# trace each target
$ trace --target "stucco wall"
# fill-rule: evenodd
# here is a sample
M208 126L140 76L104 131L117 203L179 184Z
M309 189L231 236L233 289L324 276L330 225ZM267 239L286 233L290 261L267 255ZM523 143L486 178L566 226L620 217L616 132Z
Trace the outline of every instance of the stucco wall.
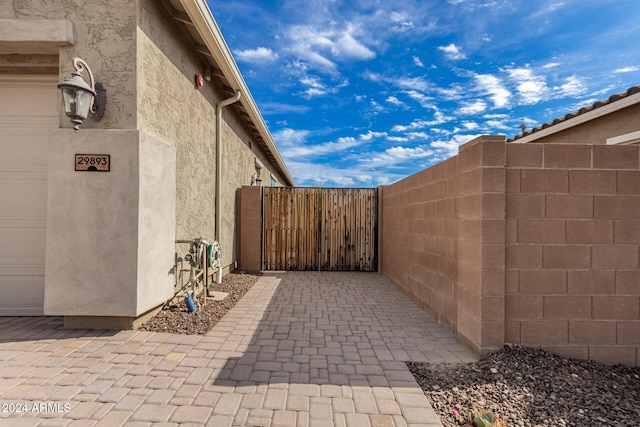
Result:
M138 124L140 128L166 142L177 149L176 196L176 237L181 239L195 237L202 237L212 241L215 237L216 117L216 105L226 97L215 81L205 83L203 87L197 88L194 82L195 74L202 74L205 66L197 56L174 21L169 17L162 5L154 1L141 1L139 6L138 53ZM243 185L250 185L256 159L263 165L262 174L263 184L268 185L272 167L244 123L231 104L222 111L222 141L221 204L222 226L220 238L223 267L232 266L237 259L235 238L236 220L236 190ZM280 183L285 179L276 176Z
M175 195L175 150L158 140L135 130L85 130L76 134L70 130L58 130L52 135L49 159L45 283L45 314L72 316L108 316L135 317L161 304L173 295L173 256L175 225L174 205ZM73 170L75 153L104 153L110 155L111 170L107 172L81 172Z
M181 239L200 237L213 241L215 230L215 108L202 93L207 92L213 98L213 91L206 89L201 92L194 87L193 77L198 71L195 57L186 55L187 47L178 38L173 22L167 21L156 3L141 2L140 25L138 32L138 123L140 128L177 149L176 192L176 238Z
M237 190L242 186L251 185L251 176L255 171L256 163L262 167L261 172L262 186L268 186L271 175L280 183L284 182L284 177L280 177L273 172L266 157L260 148L247 131L237 114L232 113L228 108L223 111L222 144L223 155L222 162L223 174L221 182L222 205L223 211L222 222L223 236L221 243L234 261L238 259L239 251L236 232L237 222L236 218L238 214L236 203Z
M52 135L49 190L51 213L47 223L47 268L45 309L47 313L74 316L135 317L172 297L174 252L186 250L175 246L175 238L202 237L212 241L215 237L215 212L219 210L222 220L222 267L233 266L236 259L236 190L243 185L250 185L256 162L262 165L263 186L268 184L274 168L233 104L222 113L222 135L221 206L216 206L216 105L228 96L215 76L201 88L195 87L194 78L210 65L207 58L195 52L194 43L183 26L171 17L162 2L152 0L95 2L75 0L18 0L1 3L0 17L13 20L45 20L55 27L72 28L74 34L58 50L56 42L48 41L46 55L36 56L31 53L0 54L0 73L8 70L36 74L55 72L61 78L71 75L73 57L80 56L90 65L96 81L104 85L107 91L106 113L99 123L87 118L77 134L70 131L72 125L60 107L60 131ZM73 153L112 154L112 171L106 174L82 173L73 170ZM46 38L46 34L35 31L36 35ZM285 177L275 176L280 183Z
M86 120L83 125L84 129L98 128L103 129L136 129L136 25L137 3L127 0L111 0L107 2L87 2L83 0L10 0L0 9L4 17L18 19L68 20L73 23L74 45L59 47L59 62L61 75L68 76L73 71L72 60L73 56L80 56L89 64L97 81L103 84L107 91L107 106L104 117L97 123L90 119ZM60 110L60 127L71 128L72 124Z
M537 143L587 144L606 144L607 139L640 130L640 124L638 120L640 116L640 104L636 104L607 115L553 134L533 141Z

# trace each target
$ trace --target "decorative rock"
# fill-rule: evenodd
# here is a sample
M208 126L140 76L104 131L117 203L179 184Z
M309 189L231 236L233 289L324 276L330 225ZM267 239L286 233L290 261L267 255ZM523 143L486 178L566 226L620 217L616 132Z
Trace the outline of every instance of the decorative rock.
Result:
M192 335L205 335L222 318L259 279L261 275L236 271L223 277L222 283L214 286L214 291L228 293L228 296L221 301L217 301L212 298L207 298L207 304L202 304L202 296L198 296L197 301L198 307L196 312L189 312L183 302L175 304L168 304L155 316L142 325L139 330L174 333Z
M452 365L441 365L409 362L407 364L430 401L445 427L461 427L460 420L468 419L471 409L488 409L499 417L509 426L580 426L586 425L607 426L626 426L639 425L640 415L640 368L601 365L597 363L563 358L543 351L513 345L488 355L476 363ZM459 414L455 417L451 411L453 405ZM438 392L433 391L433 383L438 383Z

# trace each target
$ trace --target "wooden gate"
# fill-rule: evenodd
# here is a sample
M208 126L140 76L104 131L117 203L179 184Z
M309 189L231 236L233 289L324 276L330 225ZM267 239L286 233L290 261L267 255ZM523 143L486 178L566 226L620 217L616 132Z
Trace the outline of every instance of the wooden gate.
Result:
M377 267L377 189L284 187L263 187L263 237L262 266L264 270L342 270L375 271Z

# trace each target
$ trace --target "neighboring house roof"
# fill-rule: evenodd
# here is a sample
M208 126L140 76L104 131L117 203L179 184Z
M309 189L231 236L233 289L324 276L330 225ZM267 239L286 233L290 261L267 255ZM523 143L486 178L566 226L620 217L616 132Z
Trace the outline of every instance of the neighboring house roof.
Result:
M205 0L161 0L165 7L174 20L183 25L194 42L194 49L210 67L214 76L221 82L223 92L230 97L234 96L239 89L242 93L240 101L230 106L236 109L266 153L271 162L281 173L287 181L281 184L294 186L295 182L279 152L263 118L240 72L219 28Z
M535 140L594 119L635 104L640 103L640 86L632 86L624 92L612 95L608 99L602 100L573 112L569 113L564 116L543 124L530 130L526 131L507 140L507 142L527 143Z

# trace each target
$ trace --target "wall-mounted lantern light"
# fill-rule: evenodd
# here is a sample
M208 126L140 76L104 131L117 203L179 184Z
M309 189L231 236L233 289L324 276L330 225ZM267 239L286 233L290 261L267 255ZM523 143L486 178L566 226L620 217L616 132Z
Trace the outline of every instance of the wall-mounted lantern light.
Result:
M95 121L99 121L103 117L106 100L106 91L100 83L95 83L93 75L87 63L79 57L75 57L72 62L75 69L70 78L66 78L58 84L58 88L61 89L64 109L67 116L71 118L71 122L75 124L73 129L77 132L79 127L91 112ZM86 70L89 76L89 84L87 84L82 74L82 70Z
M251 185L261 186L262 183L261 172L262 167L256 162L255 165L255 172L252 174L251 179Z
M261 186L262 182L262 177L261 179L259 171L256 171L252 176L252 180L251 185Z

